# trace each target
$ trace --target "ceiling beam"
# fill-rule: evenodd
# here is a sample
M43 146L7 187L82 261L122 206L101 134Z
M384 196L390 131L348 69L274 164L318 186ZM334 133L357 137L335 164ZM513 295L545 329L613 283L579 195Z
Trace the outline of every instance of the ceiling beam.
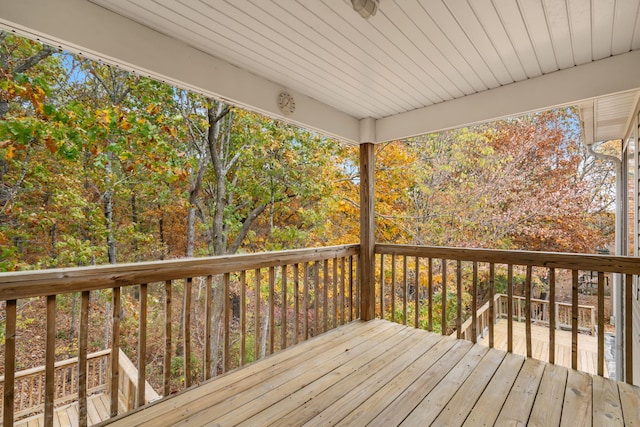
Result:
M360 124L358 119L318 101L249 72L191 47L181 42L85 0L10 0L0 2L0 27L63 49L98 60L187 89L257 112L352 143L360 142ZM296 108L294 113L286 117L278 110L277 100L279 93L285 89L295 97Z
M559 106L576 104L582 101L602 96L640 88L640 74L638 70L640 63L640 50L619 55L519 82L445 102L377 120L376 136L379 142L399 139L522 114L544 110Z

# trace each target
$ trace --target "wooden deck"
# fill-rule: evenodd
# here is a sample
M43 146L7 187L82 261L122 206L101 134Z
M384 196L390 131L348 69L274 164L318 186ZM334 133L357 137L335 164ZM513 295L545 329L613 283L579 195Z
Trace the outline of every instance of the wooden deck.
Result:
M494 349L380 320L367 322L356 321L162 401L110 422L110 426L140 426L177 425L191 426L270 425L421 425L532 425L640 425L640 389L620 383Z
M578 369L591 374L597 374L597 356L598 342L597 337L579 333L578 338ZM549 328L544 326L531 325L532 347L532 358L547 362L549 358ZM566 367L571 367L572 336L570 331L555 330L555 364ZM513 321L513 352L526 357L525 323ZM507 319L501 319L494 326L494 346L498 349L507 350ZM480 342L487 347L489 340L488 333ZM608 373L605 365L604 375L608 378Z
M88 425L93 425L105 420L109 419L109 411L110 399L108 395L101 393L87 398ZM70 404L54 409L54 427L74 427L78 426L78 402ZM15 422L14 427L44 427L44 416L42 415L35 416Z

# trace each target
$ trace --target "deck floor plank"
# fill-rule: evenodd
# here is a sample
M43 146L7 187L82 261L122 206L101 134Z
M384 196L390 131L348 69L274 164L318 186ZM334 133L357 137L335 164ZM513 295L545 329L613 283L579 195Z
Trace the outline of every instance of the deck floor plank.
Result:
M531 426L538 426L542 427L552 425L559 425L561 417L564 399L565 388L567 382L568 368L556 365L548 364L545 367L541 382L528 423Z
M506 353L495 349L490 349L487 354L455 394L448 402L442 411L434 421L432 426L445 426L460 425L464 422L475 405L480 396L500 366L505 357Z
M561 421L560 426L591 426L593 418L592 409L592 398L593 394L592 385L592 377L588 374L579 371L569 370L566 388Z
M120 416L101 424L113 426L148 425L230 426L235 425L319 426L340 425L350 426L445 425L559 425L622 425L638 425L640 417L640 392L638 388L514 354L380 320L368 322L356 321L228 373L167 399L152 403L128 415ZM542 343L535 351L546 351ZM588 354L585 364L592 363Z
M623 417L621 403L617 385L614 382L608 381L601 377L595 376L592 378L593 384L593 424L597 426L619 426L623 425Z
M163 405L154 404L150 405L143 411L135 412L125 418L119 418L113 421L111 425L126 427L132 424L142 426L146 425L152 427L163 423L167 424L176 423L194 413L197 408L205 408L241 392L247 387L269 381L274 376L286 371L289 366L306 363L315 356L321 355L325 357L345 351L344 345L353 347L390 328L383 321L362 322L356 321L309 340L288 348L286 352L280 352L237 370L228 373L188 391L173 396L165 401Z
M482 346L473 346L460 362L433 388L405 419L401 425L405 427L430 425L437 417L441 411L461 387L466 380L481 362L489 350Z
M496 421L496 425L526 425L532 409L545 367L544 363L534 359L527 359L521 369Z
M352 423L365 424L369 422L400 395L403 391L450 350L457 341L446 337L440 340L435 346L421 356L409 366L400 372L387 384L374 392L364 387L356 388L342 399L325 409L305 425L309 426L322 425L334 425L343 420L345 424Z
M493 426L511 389L513 386L525 361L523 356L511 353L508 353L492 379L478 400L471 413L465 421L463 425L468 427Z
M405 346L405 342L419 331L409 328L404 329L391 335L386 340L373 342L371 347L363 349L360 355L344 354L327 361L315 369L307 370L300 375L283 384L280 388L273 393L265 394L256 399L234 409L218 419L221 424L231 424L241 426L266 425L276 422L293 410L341 380L349 378L347 385L351 386L365 380L364 376L351 375L360 371L369 374L377 371L400 355Z
M402 372L417 362L421 356L431 351L438 343L442 341L442 337L434 334L429 334L412 346L412 351L406 351L405 346L394 349L385 356L380 367L376 369L372 366L368 366L364 369L359 369L358 372L335 383L325 390L315 395L272 424L279 426L295 426L302 425L312 420L310 424L321 425L332 425L348 414L349 410L357 408L370 396L372 390L379 390L397 377L399 372ZM337 416L333 420L329 419L331 415Z
M458 363L471 350L472 346L469 342L458 341L446 355L447 356L441 358L410 385L390 404L370 422L374 425L399 425L406 417L422 400L431 390L437 386L440 382ZM348 416L338 424L347 426L362 423Z
M625 426L631 426L640 427L640 388L628 385L627 383L617 382L618 387Z

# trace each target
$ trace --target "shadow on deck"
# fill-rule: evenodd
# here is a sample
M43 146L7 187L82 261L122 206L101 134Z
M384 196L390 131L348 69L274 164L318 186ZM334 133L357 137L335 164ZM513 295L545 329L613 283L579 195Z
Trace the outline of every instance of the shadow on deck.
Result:
M247 366L228 373L179 394L106 422L109 426L208 425L367 425L485 425L523 424L540 425L638 425L640 421L640 388L498 350L380 320L367 322L355 321Z

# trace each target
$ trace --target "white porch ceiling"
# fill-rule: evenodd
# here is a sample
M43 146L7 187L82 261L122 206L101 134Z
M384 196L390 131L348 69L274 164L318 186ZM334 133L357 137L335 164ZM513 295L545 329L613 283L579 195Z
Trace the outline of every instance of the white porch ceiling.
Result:
M625 126L611 127L612 121L625 121L637 106L635 95L613 97L598 102L596 98L640 89L640 0L381 0L378 13L366 21L353 11L350 0L84 0L0 0L0 26L4 27L147 74L281 118L275 99L281 90L289 90L296 98L297 111L285 119L352 142L383 141L556 106L592 101L598 118L593 136L617 134Z

